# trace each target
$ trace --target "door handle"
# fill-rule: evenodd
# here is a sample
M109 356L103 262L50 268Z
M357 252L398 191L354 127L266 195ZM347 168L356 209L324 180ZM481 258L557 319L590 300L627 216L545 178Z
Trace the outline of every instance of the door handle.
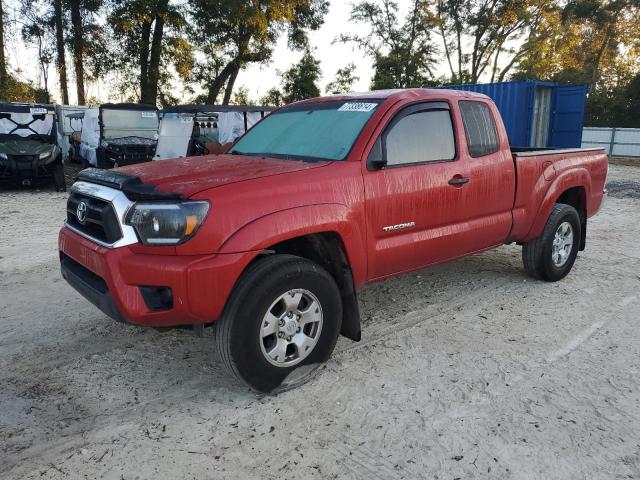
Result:
M467 177L463 177L460 175L456 175L448 181L448 184L454 186L460 187L468 183L469 183L470 179Z

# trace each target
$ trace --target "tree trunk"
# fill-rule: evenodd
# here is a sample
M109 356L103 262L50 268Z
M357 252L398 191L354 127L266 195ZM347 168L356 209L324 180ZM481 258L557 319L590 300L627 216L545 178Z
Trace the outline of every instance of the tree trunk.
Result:
M5 53L4 40L4 24L3 9L2 0L0 0L0 99L2 99L4 94L4 86L6 82L7 76L7 69Z
M73 57L76 81L77 101L79 105L85 105L84 72L83 56L84 44L84 40L82 20L80 9L80 0L72 0L70 3L71 9Z
M140 74L139 78L140 96L141 100L148 87L149 51L152 24L151 20L145 20L141 26L141 34L139 46L140 57L139 58Z
M233 71L235 63L235 59L227 64L217 76L213 80L209 86L207 97L207 104L215 104L216 100L219 95L220 91L229 77Z
M57 68L60 87L62 98L62 102L65 106L69 104L69 98L67 80L64 40L63 24L62 19L62 0L54 0L54 20L55 24Z
M230 74L225 91L223 101L223 105L228 105L231 98L232 93L234 85L238 75L240 68L238 64L235 64L233 69Z
M164 25L163 11L156 14L154 28L151 45L149 64L146 87L141 93L141 103L156 105L158 93L159 75L160 62L162 50L162 44Z

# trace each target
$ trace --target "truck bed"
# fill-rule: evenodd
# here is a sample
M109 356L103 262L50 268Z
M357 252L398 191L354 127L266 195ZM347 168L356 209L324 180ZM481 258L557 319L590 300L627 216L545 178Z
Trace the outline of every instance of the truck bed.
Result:
M562 149L551 147L510 147L513 155L521 157L534 156L548 155L572 153L581 152L603 150L602 148L570 148Z
M512 147L512 155L516 172L516 191L513 212L513 227L510 239L516 241L528 241L540 234L539 219L547 216L538 214L554 203L562 193L575 187L575 195L579 196L584 205L583 215L588 218L597 212L602 200L608 167L608 157L602 148L589 148L549 149Z

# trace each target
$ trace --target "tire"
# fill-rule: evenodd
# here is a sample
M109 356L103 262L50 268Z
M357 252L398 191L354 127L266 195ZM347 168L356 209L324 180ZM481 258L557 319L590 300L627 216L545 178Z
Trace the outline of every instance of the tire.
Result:
M57 164L53 167L53 178L55 190L61 192L66 192L66 183L64 173L64 168L61 163Z
M522 256L525 270L531 277L541 280L552 282L560 280L566 276L571 270L575 261L581 243L581 225L578 212L572 206L564 204L555 204L541 235L537 238L523 245ZM554 250L557 238L556 234L560 240L556 245L565 247ZM562 230L558 230L562 226Z
M291 255L273 255L257 261L240 277L216 327L216 344L220 358L228 371L254 389L266 393L275 393L293 388L309 380L321 365L328 360L335 346L341 326L342 312L341 296L335 281L327 271L312 261ZM298 315L302 321L310 321L296 331ZM293 343L307 342L312 338L315 343L298 346ZM295 314L289 315L286 310L294 310ZM290 343L285 349L275 348ZM267 351L278 352L269 357ZM264 334L274 327L273 334Z

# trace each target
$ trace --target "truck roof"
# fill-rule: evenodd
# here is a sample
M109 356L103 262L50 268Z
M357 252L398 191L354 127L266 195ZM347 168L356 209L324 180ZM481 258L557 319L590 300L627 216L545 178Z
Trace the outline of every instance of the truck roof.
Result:
M276 107L270 106L242 105L214 105L187 104L183 105L168 106L161 110L160 113L191 113L196 114L201 113L236 112L269 112L276 109Z
M488 99L488 96L475 92L435 88L412 88L408 89L395 89L379 90L364 92L357 92L319 97L295 102L297 104L311 103L327 101L346 100L380 99L384 100L391 99L399 100L413 98L418 99L443 98L448 98L471 97Z

